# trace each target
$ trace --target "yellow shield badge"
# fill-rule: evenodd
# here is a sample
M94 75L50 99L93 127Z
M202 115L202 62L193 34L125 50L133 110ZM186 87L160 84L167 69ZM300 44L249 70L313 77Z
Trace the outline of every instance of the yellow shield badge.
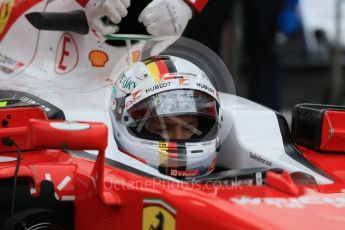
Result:
M11 14L12 8L14 4L14 0L3 0L5 1L0 1L0 34L2 33L4 29Z
M173 208L168 204L162 200L156 199L144 199L143 217L142 228L144 230L175 230L176 228L176 220L175 218L176 214L176 210Z

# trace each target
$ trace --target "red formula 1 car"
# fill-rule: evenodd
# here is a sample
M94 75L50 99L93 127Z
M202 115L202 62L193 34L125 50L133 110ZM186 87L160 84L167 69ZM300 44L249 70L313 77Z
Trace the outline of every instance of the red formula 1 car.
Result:
M60 1L33 1L7 0L0 5L0 185L0 229L194 229L293 229L300 228L325 229L342 229L345 225L345 141L344 132L345 107L302 104L295 107L291 132L284 117L271 110L228 92L219 94L223 111L225 132L214 174L191 181L181 181L160 173L146 164L120 151L113 137L113 130L107 109L114 74L127 62L132 62L145 56L144 42L140 41L129 48L116 46L110 43L98 44L91 36L70 32L36 30L23 15L35 12L61 12L72 9L80 10L80 6L74 2ZM198 52L198 59L190 59L206 63L209 58L216 68L209 64L211 75L221 76L223 67L213 55L200 48L195 50L189 43L182 50L180 46L167 52L187 58ZM218 88L226 87L220 80L215 78ZM39 14L48 17L52 14Z

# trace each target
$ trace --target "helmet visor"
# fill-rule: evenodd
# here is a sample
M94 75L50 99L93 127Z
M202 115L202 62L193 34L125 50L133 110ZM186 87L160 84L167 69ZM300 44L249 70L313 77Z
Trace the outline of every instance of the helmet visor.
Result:
M219 107L217 101L211 96L201 91L181 89L182 90L173 90L160 93L152 96L140 102L132 107L128 110L124 120L127 127L132 131L131 133L138 137L146 139L163 141L180 140L199 141L207 136L207 140L213 138L217 133L218 122L217 122ZM210 134L212 130L212 136Z

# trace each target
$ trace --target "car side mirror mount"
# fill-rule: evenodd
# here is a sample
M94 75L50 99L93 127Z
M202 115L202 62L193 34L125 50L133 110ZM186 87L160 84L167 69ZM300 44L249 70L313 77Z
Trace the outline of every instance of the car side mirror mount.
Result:
M81 122L57 120L30 119L28 126L28 142L31 147L41 149L85 150L98 150L98 155L93 169L92 174L96 181L97 191L101 200L106 204L111 205L120 205L120 200L118 196L105 188L105 152L108 142L108 129L105 124L97 122Z

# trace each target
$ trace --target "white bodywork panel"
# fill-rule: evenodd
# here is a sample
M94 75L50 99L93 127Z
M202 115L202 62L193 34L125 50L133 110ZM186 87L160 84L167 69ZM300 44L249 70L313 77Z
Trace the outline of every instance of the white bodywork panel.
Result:
M224 119L225 123L233 124L226 138L222 144L218 161L218 165L229 169L236 168L264 167L277 168L281 168L290 172L301 171L311 174L316 178L317 182L322 184L327 183L331 183L332 181L306 167L287 155L285 151L281 132L275 112L260 105L243 98L227 94L221 93L220 98L222 105ZM226 103L236 101L236 103Z

